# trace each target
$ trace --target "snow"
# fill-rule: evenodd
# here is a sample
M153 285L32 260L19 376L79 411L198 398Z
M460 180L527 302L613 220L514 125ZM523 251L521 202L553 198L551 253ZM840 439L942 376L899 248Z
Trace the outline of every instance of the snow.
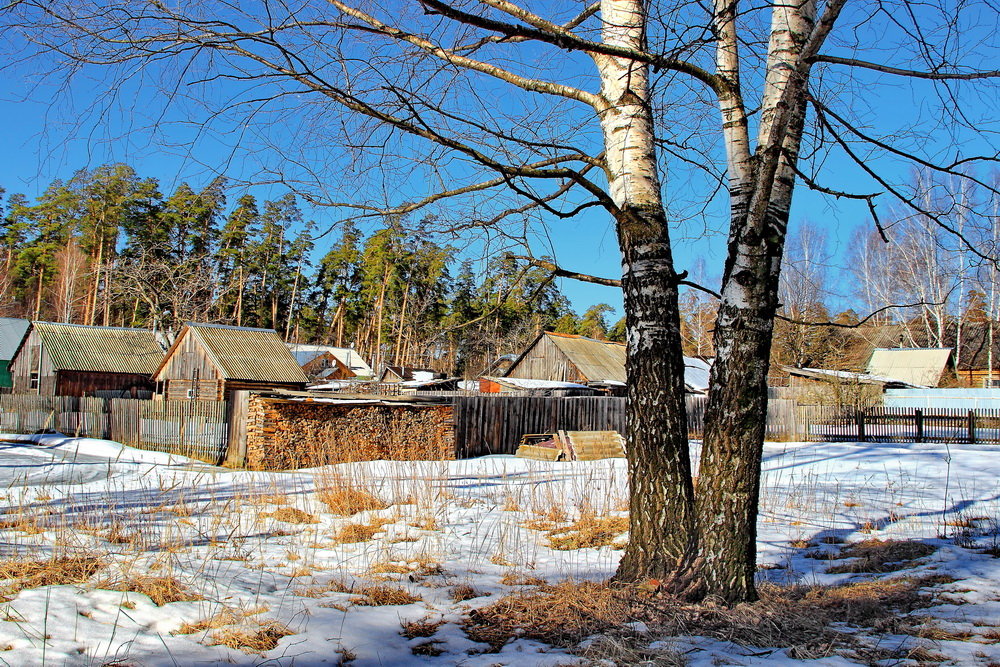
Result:
M499 456L448 462L370 462L283 473L226 470L175 456L138 450L101 440L41 435L0 437L3 557L38 559L73 553L100 556L104 569L92 581L24 589L0 605L0 655L7 664L93 665L116 661L137 665L238 664L337 664L344 649L355 655L354 665L567 665L578 659L564 650L521 639L492 654L466 637L460 624L472 608L489 604L515 588L500 581L511 572L557 581L567 578L601 580L613 574L622 551L609 547L563 551L550 549L543 533L525 528L524 522L557 503L571 515L586 506L599 513L621 513L627 474L624 460L549 463ZM757 549L763 577L779 583L837 584L863 575L826 573L827 564L791 544L800 540L834 551L822 538L858 541L872 537L920 539L938 548L909 575L948 574L958 581L945 585L945 604L919 611L948 628L981 634L1000 625L1000 561L968 545L988 546L995 536L955 538L965 523L993 531L1000 514L1000 463L995 446L955 444L766 443ZM705 637L650 637L651 643L683 652L691 665L801 665L782 649L747 648ZM293 631L270 650L254 653L212 643L220 628L178 635L181 625L208 619L225 610L240 619L234 627L254 628L273 620ZM392 507L346 518L331 514L314 493L335 474L386 499ZM127 573L174 578L201 598L156 605L146 595L101 587L102 578ZM887 641L926 646L957 664L1000 662L1000 644L892 636ZM382 577L422 598L416 603L381 607L357 605L354 594L323 590L334 579L357 589ZM402 621L443 620L432 639L442 654L436 658L414 655L411 648L430 640L400 635ZM369 522L378 516L386 522L374 539L352 545L332 538L345 524ZM315 523L289 523L271 515L285 503L312 516ZM490 596L454 603L448 592L456 584L469 584ZM840 655L809 661L808 665L855 665ZM378 575L370 570L389 563L410 573ZM26 516L34 520L34 531L17 527ZM130 537L110 540L113 530Z
M532 379L523 378L503 377L496 380L515 387L528 390L539 389L587 389L587 386L577 383L559 381Z

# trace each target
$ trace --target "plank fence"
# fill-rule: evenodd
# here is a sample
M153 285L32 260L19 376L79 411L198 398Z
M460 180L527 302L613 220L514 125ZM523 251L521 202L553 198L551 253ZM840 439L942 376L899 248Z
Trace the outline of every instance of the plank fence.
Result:
M56 432L74 436L110 439L133 447L179 454L214 463L220 461L226 454L228 433L225 402L205 401L159 401L135 399L115 399L41 396L25 394L2 394L0 398L0 433L29 434Z

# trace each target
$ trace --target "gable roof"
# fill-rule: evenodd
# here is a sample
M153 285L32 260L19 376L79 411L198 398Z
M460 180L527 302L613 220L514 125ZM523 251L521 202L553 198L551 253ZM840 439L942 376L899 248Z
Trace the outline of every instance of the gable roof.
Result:
M55 370L119 373L150 375L156 371L163 359L164 354L152 331L143 329L112 327L100 327L60 323L32 322L31 326L38 336Z
M9 360L13 359L30 326L30 322L28 320L16 318L0 318L0 360Z
M329 353L353 372L357 377L374 377L374 371L358 351L351 348L343 348L325 345L303 344L287 344L300 365L304 365L325 352Z
M625 367L627 347L624 343L597 340L577 335L543 332L511 365L503 375L505 379L536 344L545 337L555 345L590 383L609 382L615 384L625 384L627 380ZM707 392L711 363L694 357L684 357L685 384L688 391L695 393Z
M896 379L910 384L931 387L937 386L952 354L952 348L901 348L895 349L877 348L873 350L867 366L867 374Z
M626 349L625 344L608 341L601 341L583 336L545 332L544 334L571 362L588 381L595 382L606 380L625 383L626 379L625 367Z
M210 324L186 323L156 373L160 372L185 335L192 335L199 341L225 380L233 380L268 383L307 383L308 379L275 330Z

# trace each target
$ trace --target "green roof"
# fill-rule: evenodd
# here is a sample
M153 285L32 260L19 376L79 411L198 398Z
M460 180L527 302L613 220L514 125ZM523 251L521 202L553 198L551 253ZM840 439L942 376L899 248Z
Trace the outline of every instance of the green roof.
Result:
M155 372L163 358L163 352L152 331L143 329L111 327L101 327L33 321L32 325L50 359L54 369L91 372L123 373L149 375Z
M226 379L267 383L307 383L308 379L282 340L274 329L261 329L220 325L187 323L189 334L198 337Z

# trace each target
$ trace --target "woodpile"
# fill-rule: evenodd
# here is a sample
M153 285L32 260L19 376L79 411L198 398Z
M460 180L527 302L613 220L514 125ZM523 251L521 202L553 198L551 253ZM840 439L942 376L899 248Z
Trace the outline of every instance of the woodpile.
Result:
M375 460L438 460L455 458L451 405L335 403L312 401L299 401L251 396L248 410L246 467L253 470L284 470L347 462Z
M624 457L624 440L617 431L567 431L561 430L554 433L542 434L527 434L523 436L516 453L517 457L547 461L586 461L619 457Z

